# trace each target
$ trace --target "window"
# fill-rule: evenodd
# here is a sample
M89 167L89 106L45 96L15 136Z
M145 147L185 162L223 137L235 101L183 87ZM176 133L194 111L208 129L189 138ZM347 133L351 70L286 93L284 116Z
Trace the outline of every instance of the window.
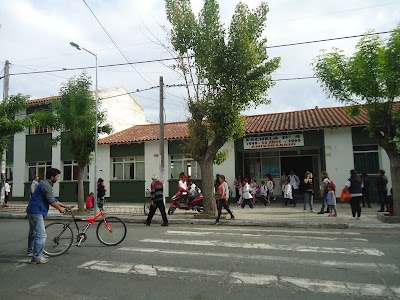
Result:
M366 146L353 146L354 163L354 167L360 174L364 173L369 174L378 174L379 168L379 162L378 145L368 145Z
M78 165L76 161L64 161L63 164L64 164L63 173L63 181L69 181L78 180L78 171L79 173ZM87 166L84 171L83 175L83 179L88 179L89 167L90 166Z
M30 128L30 134L32 135L43 134L50 133L52 132L52 128L36 127L32 127L34 128Z
M46 170L50 168L51 168L51 161L46 161L48 162L31 162L29 163L28 180L30 181L34 179L37 175L42 180L45 178Z
M136 180L145 179L144 157L122 157L118 158L113 158L113 176L112 176L114 180Z
M200 167L197 161L193 160L190 155L174 155L172 156L171 157L171 178L179 178L179 173L183 172L192 178L195 178L199 179L201 178L201 174Z
M13 179L13 170L12 165L6 165L5 176L6 174L6 179L8 179L10 181L14 180Z

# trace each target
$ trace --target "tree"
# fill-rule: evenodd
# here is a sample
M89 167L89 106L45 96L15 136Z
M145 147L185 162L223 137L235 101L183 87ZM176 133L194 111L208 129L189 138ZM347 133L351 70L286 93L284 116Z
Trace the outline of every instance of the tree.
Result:
M41 126L48 126L62 133L52 140L54 146L60 142L65 145L68 145L73 156L78 166L78 206L80 210L84 210L84 191L83 180L84 168L90 164L95 147L96 103L91 88L91 79L85 72L79 76L69 79L67 83L63 84L60 90L61 99L52 101L51 110L43 110L36 113L37 121ZM105 118L105 112L99 112L97 116L98 130L99 134L111 132L111 125L104 124Z
M7 150L9 143L9 139L16 134L24 131L28 127L30 126L33 117L16 117L22 112L20 111L25 111L29 97L19 94L9 96L0 106L0 155L1 159ZM2 159L1 164L2 171L3 169L4 171L6 162ZM1 180L2 186L2 191L4 186L3 184L6 178L2 176ZM3 190L1 195L4 195Z
M269 59L267 53L267 39L262 37L265 26L268 9L267 3L263 3L252 11L243 2L237 5L227 32L220 20L218 3L214 0L205 0L204 5L197 19L192 11L190 0L166 0L166 12L168 20L172 25L170 40L173 48L178 54L176 69L180 71L184 80L187 91L187 103L190 116L188 123L191 138L186 145L195 160L199 163L202 175L204 198L204 213L209 214L215 214L215 202L213 196L213 162L221 163L228 153L219 150L226 142L236 140L244 135L244 118L240 113L252 105L256 106L263 103L269 103L266 92L273 84L270 74L279 67L280 58Z
M397 27L392 33L389 39L385 41L375 35L367 34L358 42L355 52L352 56L346 57L341 50L335 49L331 52L324 52L316 58L313 64L316 75L326 93L340 101L351 105L349 111L353 115L357 114L360 109L365 109L369 118L367 128L371 136L377 139L380 146L385 149L390 160L394 200L394 214L400 216L400 104L394 101L399 98L400 92L400 27Z

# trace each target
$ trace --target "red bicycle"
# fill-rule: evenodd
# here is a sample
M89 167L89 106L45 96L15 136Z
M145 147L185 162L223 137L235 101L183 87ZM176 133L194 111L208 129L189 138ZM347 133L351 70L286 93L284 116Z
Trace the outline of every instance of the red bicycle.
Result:
M87 238L86 232L96 220L101 216L102 220L98 223L96 231L96 236L101 243L108 246L114 246L120 244L125 239L127 231L125 223L119 218L110 216L106 217L105 212L101 209L94 217L86 218L76 218L73 213L73 207L70 207L65 210L71 214L71 218L68 223L56 222L47 225L46 228L47 237L43 253L49 256L58 256L68 251L72 245L74 240L74 234L70 226L71 223L74 222L78 233L76 239L77 243L76 246L80 246ZM85 228L81 231L76 221L84 221L88 222Z

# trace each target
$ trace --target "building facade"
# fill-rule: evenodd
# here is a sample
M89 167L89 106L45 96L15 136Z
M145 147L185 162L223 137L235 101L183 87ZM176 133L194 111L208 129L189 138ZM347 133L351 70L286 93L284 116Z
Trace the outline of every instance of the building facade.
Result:
M228 142L222 147L228 151L228 158L223 164L214 166L214 174L225 174L228 184L233 187L235 176L254 178L259 182L265 179L265 174L271 174L279 184L282 172L293 171L302 179L306 171L313 171L316 191L320 188L321 170L326 170L341 189L349 176L349 171L355 168L361 173L367 173L371 181L371 195L375 192L375 180L379 169L386 169L389 182L388 188L391 188L390 163L387 154L374 139L370 138L365 127L368 121L365 110L357 117L348 117L345 107L321 108L312 109L283 113L246 116L246 137L234 142ZM139 203L144 201L145 191L150 186L152 173L160 174L160 147L159 124L143 124L128 125L122 130L99 140L97 162L98 177L103 178L107 188L106 197L112 202L128 202ZM14 147L12 169L14 174L13 183L13 198L27 200L30 177L33 173L42 174L49 165L59 168L63 171L56 193L64 202L76 198L73 187L76 183L73 171L73 160L66 145L45 148L46 140L57 133L52 132L33 135L25 134L16 135L12 142ZM201 189L202 183L201 171L198 163L192 159L190 153L183 147L183 143L190 138L186 122L165 123L164 146L164 168L165 196L170 197L176 192L179 172L186 172ZM88 179L85 183L85 195L94 190L93 168L89 166ZM115 109L115 116L121 123L121 114L130 117L126 111L121 112ZM275 186L276 194L280 194L280 184ZM110 109L114 109L117 102L113 99Z

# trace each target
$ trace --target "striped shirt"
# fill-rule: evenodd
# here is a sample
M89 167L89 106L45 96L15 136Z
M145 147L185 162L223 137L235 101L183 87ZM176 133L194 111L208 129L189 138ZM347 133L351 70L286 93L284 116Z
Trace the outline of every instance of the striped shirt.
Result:
M163 201L163 184L161 181L157 180L153 180L153 181L151 184L151 199L154 201Z

